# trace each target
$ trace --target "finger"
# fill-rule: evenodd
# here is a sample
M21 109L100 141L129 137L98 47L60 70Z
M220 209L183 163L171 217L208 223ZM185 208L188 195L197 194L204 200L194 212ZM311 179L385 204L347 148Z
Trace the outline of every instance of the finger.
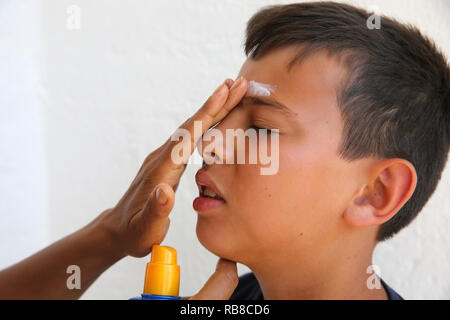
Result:
M202 289L195 295L189 298L191 300L228 300L233 293L238 283L238 277L236 263L232 261L227 260L220 258L217 264L216 270L213 274L208 280Z
M163 227L167 217L173 208L175 195L174 191L170 185L166 183L159 183L154 189L150 195L142 211L138 213L136 218L141 220L142 223L151 223L154 225L159 219L162 223Z
M235 90L239 90L239 94L238 94L234 97L232 97L228 100L226 104L216 117L221 120L224 119L233 108L238 105L238 104L242 99L247 91L248 83L244 77L242 85L241 83L239 89L232 89ZM226 83L230 88L234 85L235 81L228 79L227 78ZM236 80L237 81L238 81L240 77Z
M246 91L247 85L246 78L241 77L231 85L230 79L228 79L221 85L215 91L198 111L182 125L179 129L186 131L190 139L184 139L179 143L183 144L177 147L180 150L189 150L188 154L183 154L182 161L177 161L177 164L181 166L185 164L195 148L198 141L207 130L216 123L222 120L239 102L243 97ZM197 123L197 131L196 128L196 122Z
M229 89L231 88L234 82L234 80L227 78L224 83L226 84Z
M206 122L205 126L203 133L210 127L217 122L222 120L239 102L243 97L247 90L247 80L241 76L235 81L226 78L225 83L226 87L229 88L229 94L227 99L223 106L218 108L214 105L210 106L208 105L208 101L200 108L194 116L194 120L206 121L202 117L204 110L208 113L208 110L211 110L211 115L213 114L215 118L212 122Z

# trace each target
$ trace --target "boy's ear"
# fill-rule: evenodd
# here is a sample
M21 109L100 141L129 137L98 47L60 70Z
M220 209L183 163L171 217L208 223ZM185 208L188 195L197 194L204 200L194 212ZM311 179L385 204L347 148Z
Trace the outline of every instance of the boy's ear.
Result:
M414 192L417 182L417 175L414 166L408 161L403 159L395 158L379 161L376 165L369 169L368 180L351 200L343 215L345 221L352 226L360 226L379 225L385 222L395 215L410 198Z

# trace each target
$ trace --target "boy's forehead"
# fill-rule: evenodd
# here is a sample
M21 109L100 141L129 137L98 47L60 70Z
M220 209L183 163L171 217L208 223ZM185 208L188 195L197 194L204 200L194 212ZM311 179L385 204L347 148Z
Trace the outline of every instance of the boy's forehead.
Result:
M337 99L339 90L346 76L346 70L339 62L337 58L331 56L322 50L310 54L304 59L288 68L289 64L299 53L298 49L292 48L283 48L274 50L255 60L250 58L246 60L241 69L239 75L245 76L248 81L252 80L270 85L276 86L276 90L271 96L299 115L302 123L326 123L337 132L341 132L343 124Z
M245 61L241 68L239 75L243 75L247 79L278 86L276 87L290 95L294 95L308 89L316 91L326 91L336 93L339 89L346 75L346 70L337 60L322 50L312 53L302 60L296 63L289 69L289 63L299 54L299 49L295 47L286 47L272 50L256 60L249 58Z

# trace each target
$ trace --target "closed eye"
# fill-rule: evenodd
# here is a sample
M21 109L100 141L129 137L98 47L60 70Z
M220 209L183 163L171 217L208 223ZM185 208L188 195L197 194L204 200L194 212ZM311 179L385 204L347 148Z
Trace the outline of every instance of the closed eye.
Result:
M260 134L260 130L263 130L267 135L274 134L279 134L279 129L270 129L259 127L255 125L253 125L249 127L255 130L257 134Z
M298 115L290 109L284 105L277 101L272 98L257 97L251 96L245 96L240 102L244 101L255 105L259 105L261 106L274 108L278 110L283 112L290 117L295 117Z
M261 130L265 129L271 131L268 129L259 127L255 125L252 125L250 128L257 130L261 129Z

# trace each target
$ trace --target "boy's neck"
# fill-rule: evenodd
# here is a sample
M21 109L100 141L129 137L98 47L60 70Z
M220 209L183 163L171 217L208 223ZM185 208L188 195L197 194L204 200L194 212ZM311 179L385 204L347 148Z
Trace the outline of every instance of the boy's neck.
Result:
M259 265L249 266L254 273L260 285L265 299L288 299L305 300L312 299L316 300L329 299L388 299L388 295L381 283L379 289L370 289L367 284L369 277L373 278L373 271L367 274L367 269L372 263L372 256L374 244L344 246L340 243L333 246L327 246L309 256L285 252L276 257L263 261ZM291 259L296 256L296 260Z

